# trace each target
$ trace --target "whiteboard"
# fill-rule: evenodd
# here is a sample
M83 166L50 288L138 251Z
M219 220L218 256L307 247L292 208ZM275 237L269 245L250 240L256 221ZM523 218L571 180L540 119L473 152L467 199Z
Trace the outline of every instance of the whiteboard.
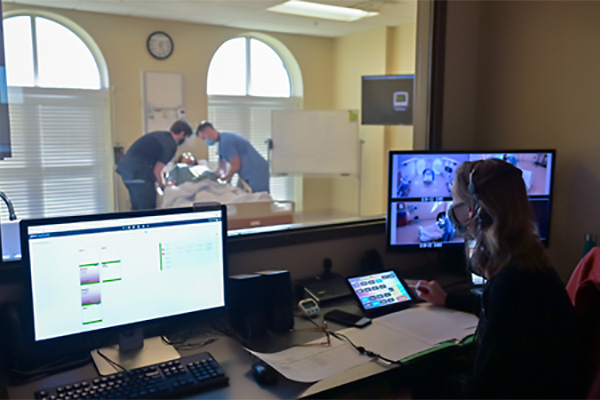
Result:
M144 102L144 110L145 132L150 132L160 130L169 130L173 123L184 115L184 110L183 76L181 73L144 71L143 78Z
M274 174L329 174L354 175L358 174L359 162L358 112L354 110L278 110L272 112L272 140L271 167Z

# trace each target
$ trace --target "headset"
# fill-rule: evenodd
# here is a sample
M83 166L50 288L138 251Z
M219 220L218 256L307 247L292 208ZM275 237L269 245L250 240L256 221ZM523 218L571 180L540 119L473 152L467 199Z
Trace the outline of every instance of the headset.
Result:
M507 163L507 167L493 174L484 178L475 184L474 176L478 166L483 161L475 161L472 166L469 175L469 180L468 189L475 201L475 214L477 215L478 221L481 227L484 228L491 226L493 222L492 214L481 204L478 196L481 186L497 179L502 176L512 174L517 174L522 175L522 171L516 167Z

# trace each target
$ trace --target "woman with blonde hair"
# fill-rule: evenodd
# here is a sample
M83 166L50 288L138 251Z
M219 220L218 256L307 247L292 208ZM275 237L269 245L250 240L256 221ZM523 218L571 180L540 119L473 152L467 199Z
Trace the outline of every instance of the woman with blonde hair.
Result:
M482 295L446 293L436 281L419 281L416 288L420 297L434 305L475 312L480 316L476 334L476 352L471 371L464 375L447 378L445 384L436 385L437 392L416 388L415 397L515 398L575 398L584 396L587 388L587 359L581 344L575 312L562 282L550 263L540 240L520 169L502 160L492 158L487 160L463 163L457 170L452 192L453 203L447 211L456 231L465 236L466 257L470 270L484 277L487 281Z

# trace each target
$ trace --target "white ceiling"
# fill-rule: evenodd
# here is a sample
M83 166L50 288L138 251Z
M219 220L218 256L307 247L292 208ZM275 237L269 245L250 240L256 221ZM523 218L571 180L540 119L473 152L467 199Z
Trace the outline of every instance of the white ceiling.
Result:
M416 21L417 0L310 0L319 3L358 8L369 11L379 11L379 15L350 23L287 15L266 11L270 7L284 2L286 0L1 0L6 3L11 3L68 9L91 12L99 12L139 17L172 20L224 26L243 29L310 35L328 37L338 37L386 26L398 26Z

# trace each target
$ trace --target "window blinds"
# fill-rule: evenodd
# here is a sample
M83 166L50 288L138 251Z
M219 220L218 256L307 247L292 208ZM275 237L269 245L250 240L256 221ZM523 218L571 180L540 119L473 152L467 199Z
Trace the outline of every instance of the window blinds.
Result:
M11 98L9 109L13 150L13 157L0 161L0 188L12 201L18 218L35 218L55 216L110 212L114 210L114 164L111 151L110 121L107 90L20 88L10 88ZM0 205L2 221L9 219L5 207Z

